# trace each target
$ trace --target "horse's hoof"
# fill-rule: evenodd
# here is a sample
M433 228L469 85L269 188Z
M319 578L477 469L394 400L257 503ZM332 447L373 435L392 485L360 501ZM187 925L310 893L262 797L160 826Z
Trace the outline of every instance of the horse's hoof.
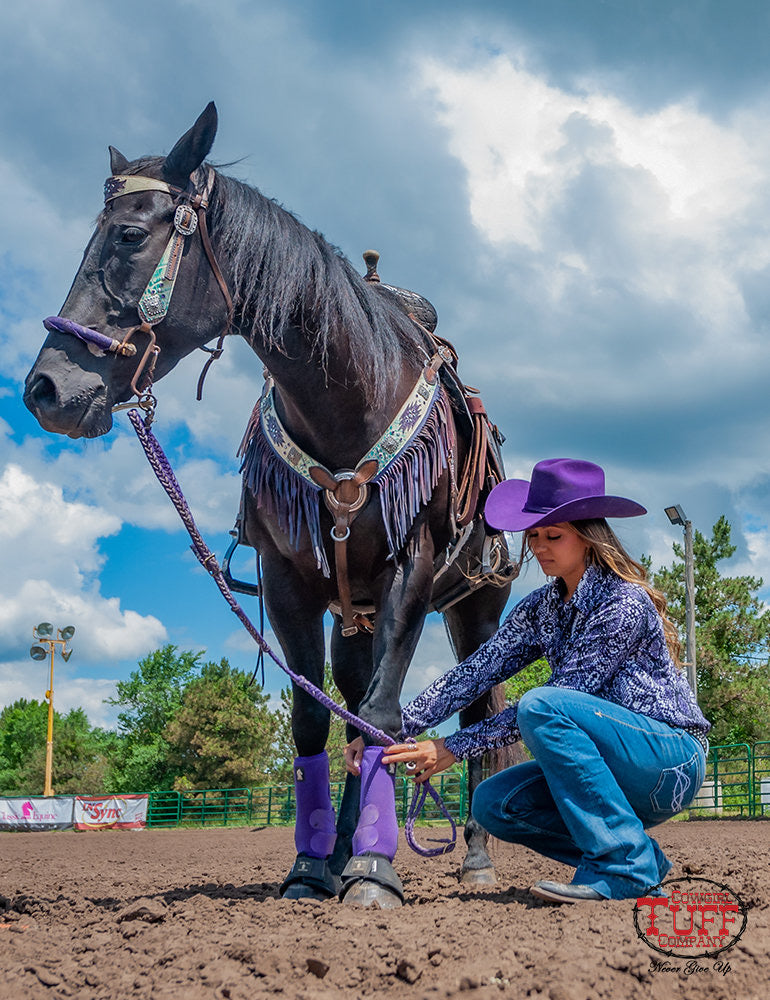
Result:
M344 904L372 909L386 909L399 908L403 906L403 902L400 896L395 892L383 885L378 883L363 879L356 882L347 889L342 900Z
M477 869L465 869L461 872L460 881L467 886L483 887L497 884L497 880L494 869L495 868L489 867Z
M403 886L388 857L376 852L366 852L351 858L342 873L342 885L339 898L346 904L375 909L401 908L404 899Z
M313 858L299 853L290 872L279 889L280 897L286 899L306 899L323 900L336 896L340 888L340 879L332 874L326 859Z
M287 887L280 898L291 900L311 900L324 901L330 898L329 893L321 890L316 887L299 882L295 882Z

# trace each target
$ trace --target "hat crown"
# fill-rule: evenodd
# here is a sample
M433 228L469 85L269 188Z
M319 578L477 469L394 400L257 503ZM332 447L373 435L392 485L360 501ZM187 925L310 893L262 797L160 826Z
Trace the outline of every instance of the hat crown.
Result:
M590 497L605 496L605 476L601 467L591 462L569 459L549 459L538 463L533 470L526 502L522 510L531 513L546 513L567 503Z

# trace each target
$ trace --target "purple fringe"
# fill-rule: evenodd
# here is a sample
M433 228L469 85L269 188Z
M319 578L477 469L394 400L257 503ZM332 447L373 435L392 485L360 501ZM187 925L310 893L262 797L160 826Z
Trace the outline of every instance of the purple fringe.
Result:
M246 484L256 499L258 507L277 517L280 529L288 535L290 542L296 550L299 546L303 523L307 525L318 567L326 577L330 577L330 570L322 542L319 512L320 488L310 484L300 476L277 455L264 435L258 420L251 427L252 433L246 445L241 470Z
M442 388L421 430L405 451L372 481L379 487L381 511L390 553L394 558L403 546L407 534L420 508L429 502L438 481L446 468L455 443L454 428L449 400ZM321 488L307 482L278 456L264 435L256 410L238 453L243 455L241 472L259 507L277 517L280 528L288 535L291 544L298 550L303 523L307 525L318 568L329 578L330 570L322 542L319 509Z
M381 510L391 556L395 557L403 546L405 538L420 508L429 502L438 481L447 467L450 453L454 448L454 428L449 400L442 388L419 434L401 455L372 481L379 486Z

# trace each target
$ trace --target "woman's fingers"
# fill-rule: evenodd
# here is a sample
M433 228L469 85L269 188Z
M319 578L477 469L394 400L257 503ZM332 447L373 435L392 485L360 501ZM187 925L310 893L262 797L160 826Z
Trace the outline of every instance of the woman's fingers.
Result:
M348 772L354 775L359 775L361 762L364 750L364 740L360 737L358 737L345 747L343 752L346 768Z
M445 748L443 738L410 743L395 744L384 748L382 760L383 765L414 765L407 768L407 776L411 777L418 783L422 783L457 761L453 754ZM344 756L346 767L349 773L356 775L360 774L360 767L364 749L364 740L359 737L345 747Z
M383 759L384 763L399 763L408 761L416 758L419 754L420 744L397 744L385 748L383 755Z

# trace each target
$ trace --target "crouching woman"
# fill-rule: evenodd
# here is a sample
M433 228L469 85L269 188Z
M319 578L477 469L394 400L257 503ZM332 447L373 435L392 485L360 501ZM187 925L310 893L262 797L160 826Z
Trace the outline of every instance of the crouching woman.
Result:
M559 459L537 463L530 481L511 480L498 485L489 497L484 515L493 528L525 532L525 545L552 581L520 601L495 634L477 652L442 675L403 709L403 737L412 737L435 725L542 656L553 671L547 683L526 693L516 705L443 739L397 744L386 749L383 764L413 762L416 781L423 781L459 760L523 739L534 759L492 775L478 786L472 802L472 815L494 836L526 847L576 869L570 884L540 880L531 890L537 897L554 902L633 898L655 891L672 866L647 829L674 816L691 802L704 779L708 725L677 662L679 645L675 629L665 615L665 599L647 583L645 569L627 554L605 519L645 514L645 507L625 498L605 495L603 469L589 462ZM354 764L356 749L348 749L348 759Z

